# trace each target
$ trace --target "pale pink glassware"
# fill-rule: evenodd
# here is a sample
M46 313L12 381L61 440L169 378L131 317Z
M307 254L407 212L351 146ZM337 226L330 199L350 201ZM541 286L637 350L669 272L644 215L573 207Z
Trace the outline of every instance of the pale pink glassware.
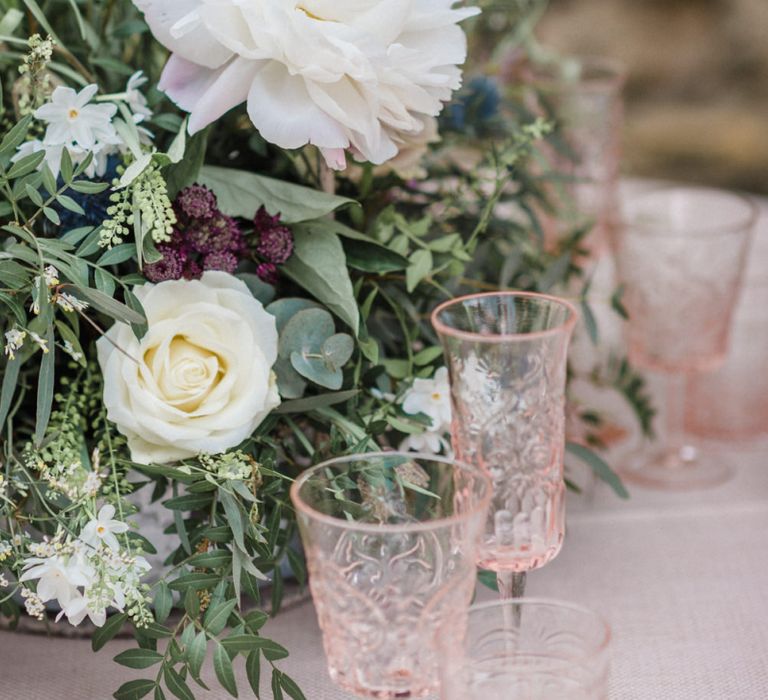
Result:
M630 316L626 329L629 357L633 364L667 374L667 444L661 452L654 454L643 451L628 458L622 473L628 479L647 486L669 489L688 489L720 484L730 476L730 468L717 456L706 456L685 437L684 428L686 375L712 370L722 364L726 355L732 315L738 297L756 214L754 202L740 195L715 189L696 187L667 187L638 195L627 203L626 222L617 239L617 263L619 278L625 289L623 300Z
M496 572L502 598L522 596L526 572L543 566L558 554L564 537L565 492L563 470L565 435L565 394L567 349L578 315L574 305L556 297L524 292L499 292L462 297L442 304L433 313L432 322L442 342L450 377L452 404L452 442L457 458L486 470L493 480L493 498L479 552L478 565Z
M491 481L480 469L438 456L391 452L353 455L330 460L303 473L292 486L291 493L308 564L310 586L322 633L330 676L335 683L360 697L387 698L417 698L435 692L438 681L435 642L446 623L459 624L464 619L474 590L476 575L476 546L484 524L491 494Z
M440 639L441 661L441 700L608 700L610 628L601 616L579 605L546 599L524 598L476 605L470 608L466 631L459 630Z
M604 57L590 56L572 56L548 63L533 63L524 71L524 79L533 89L528 98L528 106L536 113L556 122L558 139L550 139L542 145L549 171L557 173L557 180L544 183L556 217L546 211L540 212L546 240L554 243L560 236L560 228L567 225L569 233L576 225L591 225L591 230L585 240L587 246L595 256L605 250L620 217L618 191L621 155L624 108L622 92L626 81L626 68L621 62Z
M689 377L686 387L686 427L692 434L717 440L750 440L768 437L768 374L766 367L768 356L768 234L767 228L764 234L756 236L751 253L741 297L734 314L729 351L725 363L713 372Z

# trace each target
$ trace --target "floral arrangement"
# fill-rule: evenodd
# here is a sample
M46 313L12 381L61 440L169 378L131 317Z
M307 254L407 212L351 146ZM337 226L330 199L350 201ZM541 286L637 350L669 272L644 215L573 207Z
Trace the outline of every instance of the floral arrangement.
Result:
M305 697L278 663L289 651L262 635L264 596L277 613L287 577L303 585L306 576L286 489L300 470L329 455L391 447L437 452L449 450L450 403L440 348L426 318L438 301L473 288L577 289L583 286L579 229L550 249L543 245L536 214L545 203L540 184L525 166L551 127L540 120L516 118L492 81L475 76L461 88L468 22L478 11L446 0L257 2L194 0L48 0L0 0L0 89L0 320L5 343L0 392L0 616L93 622L95 651L125 628L138 644L115 658L143 675L116 690L115 698L192 698L206 654L212 656L217 681L236 696L233 662L241 655L257 697L266 668L274 697ZM172 551L159 566L149 564L158 546L140 534L138 493L169 514ZM573 450L620 490L607 464L585 444L599 445L599 415L583 413L590 438ZM642 390L624 366L616 379L641 406Z

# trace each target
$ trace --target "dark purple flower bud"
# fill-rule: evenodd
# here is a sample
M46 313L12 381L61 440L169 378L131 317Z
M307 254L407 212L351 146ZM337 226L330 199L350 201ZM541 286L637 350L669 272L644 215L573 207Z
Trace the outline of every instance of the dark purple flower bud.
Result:
M273 286L277 284L278 278L277 268L275 264L267 262L258 265L256 271L257 276L264 282Z
M277 264L283 264L289 259L293 252L294 248L294 240L292 232L286 227L282 225L263 231L256 248L258 255L268 261Z
M267 229L280 225L280 214L273 216L269 214L264 206L262 205L255 214L254 219L254 227L257 233L259 233Z
M181 213L183 218L199 219L206 220L211 218L218 213L217 199L213 192L206 187L195 184L180 191L176 198L175 202L177 213Z
M233 274L238 264L238 259L233 253L226 251L216 251L207 255L203 261L203 268L206 272L210 270L223 271Z

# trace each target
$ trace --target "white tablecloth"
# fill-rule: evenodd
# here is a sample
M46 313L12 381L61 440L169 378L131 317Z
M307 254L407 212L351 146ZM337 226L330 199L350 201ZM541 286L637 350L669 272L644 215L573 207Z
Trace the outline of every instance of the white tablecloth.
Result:
M723 455L737 472L733 481L709 491L669 494L634 488L630 502L622 502L600 484L591 495L570 498L567 536L562 552L552 564L529 576L528 595L556 597L582 603L603 613L613 628L610 700L766 700L768 696L768 446L726 446ZM5 633L0 633L0 700L49 700L53 699L107 700L122 682L145 675L113 664L109 658L133 643L119 639L94 656L87 641ZM270 621L264 632L291 649L292 655L281 667L299 682L309 700L343 700L351 697L334 688L328 678L312 604L307 603ZM240 697L251 697L242 667L237 668ZM200 693L199 700L222 700L230 696L217 689L208 694ZM760 235L768 236L768 207L765 203ZM216 689L209 661L204 674ZM266 682L261 698L272 699Z

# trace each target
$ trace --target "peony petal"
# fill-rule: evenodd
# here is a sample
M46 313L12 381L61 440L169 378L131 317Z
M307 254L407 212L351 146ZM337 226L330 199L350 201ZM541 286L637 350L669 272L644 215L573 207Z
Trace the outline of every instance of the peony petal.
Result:
M254 78L248 97L248 113L253 123L266 140L283 148L294 149L310 144L323 148L343 149L349 147L349 138L340 124L322 111L312 100L302 77L290 75L284 66L276 62L264 63Z

